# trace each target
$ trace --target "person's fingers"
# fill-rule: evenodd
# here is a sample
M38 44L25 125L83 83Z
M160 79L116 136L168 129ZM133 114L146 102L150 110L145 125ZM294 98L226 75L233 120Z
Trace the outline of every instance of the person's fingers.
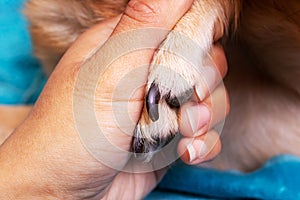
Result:
M180 157L185 163L195 165L212 159L217 155L218 155L221 149L221 142L219 136L217 132L213 130L210 130L210 131L203 135L193 138L182 138L179 143L178 146L178 153Z
M214 130L207 131L225 118L229 111L229 98L226 89L222 83L220 84L227 71L227 64L224 52L220 45L213 46L213 48L209 58L205 62L206 66L202 72L199 83L195 87L195 92L192 97L191 101L182 106L181 111L180 131L184 137L181 140L178 145L178 152L182 160L188 164L192 164L194 165L211 159L218 155L221 149L221 142L218 133Z
M209 54L209 55L204 62L204 65L209 66L214 66L221 77L224 77L226 74L228 69L226 57L224 50L221 44L220 43L216 43L211 50Z
M211 111L211 109L207 107L208 106L202 103L192 102L188 102L181 107L181 116L180 123L179 125L181 134L185 137L194 137L198 135L200 135L204 133L208 130L209 124L211 121L212 116Z
M180 131L184 137L193 137L201 135L207 132L210 128L214 126L218 123L225 118L229 111L229 100L227 92L223 84L220 84L214 91L211 95L202 102L197 102L191 101L183 105L181 109Z
M195 86L195 90L198 97L200 101L204 100L206 97L210 95L215 88L220 83L227 72L227 64L226 57L222 46L218 43L212 47L212 49L209 54L206 58L204 62L204 67L201 69L199 78L198 82Z
M225 119L225 118L228 114L230 110L230 101L228 93L224 84L220 84L214 91L211 96L207 97L203 102L207 107L211 109L212 116L211 117L210 127L213 127L220 122Z

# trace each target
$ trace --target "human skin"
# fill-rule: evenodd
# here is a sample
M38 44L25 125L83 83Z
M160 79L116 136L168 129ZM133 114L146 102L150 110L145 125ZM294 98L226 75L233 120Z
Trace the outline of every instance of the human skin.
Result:
M80 134L88 134L96 128L91 124L78 124L74 118L74 89L84 90L87 85L92 84L87 76L85 85L75 85L81 69L86 68L86 58L92 56L105 42L122 33L143 28L157 28L167 30L163 32L158 32L155 39L151 45L158 47L167 34L191 5L192 0L168 1L150 1L136 0L130 2L121 18L117 17L96 25L83 34L72 46L60 61L47 83L40 97L26 119L0 147L0 199L133 199L141 199L153 189L166 171L166 168L144 173L127 173L120 170L128 164L130 146L132 138L130 134L124 134L123 128L132 133L139 118L144 99L144 88L138 86L145 85L147 79L148 69L146 63L150 63L155 49L144 49L126 54L113 62L99 81L93 98L87 95L87 99L94 98L95 116L102 133L112 144L120 149L125 150L121 154L108 146L99 143L93 144L94 150L111 161L115 166L107 166L94 157L82 142ZM210 125L203 127L198 116L206 116L212 125L223 119L229 110L228 101L226 92L223 86L217 87L212 94L206 94L210 97L215 97L221 101L225 98L224 112L219 113L211 103L211 98L207 98L202 103L198 101L196 91L190 102L184 105L181 110L182 118L180 127L183 137L178 144L178 152L184 162L195 165L205 161L211 159L219 153L221 144L217 133L212 130ZM139 78L129 85L136 84L137 88L133 94L113 94L116 84L131 71L144 65ZM213 66L223 77L226 72L226 61L222 48L217 45L212 50L212 60L208 61L208 65ZM195 152L201 152L201 144L190 141L200 141L206 145L207 152L200 157L200 154L191 160L187 146L191 142ZM126 111L133 123L129 124L116 123L113 115L120 115ZM116 99L129 105L127 110L119 109L115 114L111 102ZM79 133L77 127L83 125L87 132ZM187 112L191 113L193 117L188 117ZM112 54L107 51L103 54ZM83 112L86 107L82 107ZM129 42L125 41L124 45ZM214 80L218 82L222 80Z

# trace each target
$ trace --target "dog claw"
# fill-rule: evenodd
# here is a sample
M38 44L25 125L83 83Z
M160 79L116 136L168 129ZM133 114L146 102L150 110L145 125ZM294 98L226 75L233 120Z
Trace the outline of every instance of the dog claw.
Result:
M133 143L133 151L135 154L138 153L147 153L149 152L145 152L145 141L144 139L140 139L134 138Z
M170 96L170 92L166 97L165 99L167 104L168 104L170 108L175 109L179 109L180 107L180 102L177 97L176 97L171 98Z
M146 97L146 106L148 114L150 118L153 122L157 121L159 118L158 105L160 98L160 93L158 87L158 86L153 83L152 83L150 88Z
M170 91L165 97L165 100L167 104L168 104L170 108L175 109L179 109L183 103L184 103L189 100L192 95L193 91L193 89L190 89L181 94L177 96L171 97Z
M133 139L132 144L132 151L134 154L135 158L141 161L148 162L150 162L152 158L159 150L165 146L170 143L170 142L175 136L175 134L170 133L168 137L164 138L158 138L160 137L154 138L150 139L152 140L148 140L145 138L141 138L136 135Z

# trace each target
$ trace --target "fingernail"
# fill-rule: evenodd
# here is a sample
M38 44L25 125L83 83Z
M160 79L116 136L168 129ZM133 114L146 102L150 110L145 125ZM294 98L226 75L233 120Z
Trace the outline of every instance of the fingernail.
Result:
M189 155L189 162L191 162L195 160L196 158L196 151L192 144L188 144L187 147L187 148Z
M198 153L198 158L202 158L206 156L207 152L207 146L204 141L200 140L194 140L193 144L196 146L198 146L200 150Z
M204 157L207 153L207 147L205 143L203 142L205 141L199 140L194 140L193 143L187 145L187 149L189 154L189 162L192 162L198 158L200 159ZM196 150L197 149L199 150Z
M192 131L195 136L201 135L203 131L203 127L204 129L210 121L211 115L209 109L203 104L202 104L188 108L186 112L187 114L188 120L190 124Z
M215 69L213 68L215 67L203 67L201 70L200 75L201 73L201 79L200 81L195 87L196 92L201 102L202 101L203 101L208 93L213 89L217 81L217 74Z

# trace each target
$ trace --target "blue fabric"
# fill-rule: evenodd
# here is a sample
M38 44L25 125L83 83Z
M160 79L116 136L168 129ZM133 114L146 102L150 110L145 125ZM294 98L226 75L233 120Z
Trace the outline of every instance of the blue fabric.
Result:
M0 104L27 104L34 103L45 82L46 79L42 72L37 60L33 57L32 48L28 31L27 30L27 24L22 14L22 7L25 0L0 0L0 45L1 43L0 52Z
M187 193L185 193L178 191L172 191L156 189L147 197L143 200L209 200L207 199L212 200L217 198L202 197L204 196L200 195L195 195Z
M246 174L233 171L219 171L211 169L198 168L180 163L175 164L168 172L155 191L153 191L145 200L159 199L163 200L170 199L178 200L185 199L189 200L200 199L217 199L224 198L228 199L237 198L281 199L300 199L300 159L296 157L287 155L282 155L271 159L262 167L256 171ZM11 104L29 104L34 102L38 96L46 80L37 61L32 54L32 47L27 29L27 23L21 13L22 6L25 0L0 0L0 103Z
M168 194L172 192L178 197L171 199L185 199L185 194L188 200L202 197L217 199L247 198L252 199L289 199L293 200L300 199L300 159L297 157L289 155L282 155L273 158L268 161L259 169L250 173L242 173L235 171L220 171L212 169L202 168L192 166L188 166L182 163L175 164L168 172L157 188L155 192L151 194L145 199L148 200L157 199L157 194Z

